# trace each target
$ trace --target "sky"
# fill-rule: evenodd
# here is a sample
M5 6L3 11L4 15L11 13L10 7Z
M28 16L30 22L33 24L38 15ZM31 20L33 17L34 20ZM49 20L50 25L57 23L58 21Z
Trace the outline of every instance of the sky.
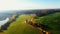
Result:
M60 0L0 0L0 10L20 10L33 9L51 9L60 8Z

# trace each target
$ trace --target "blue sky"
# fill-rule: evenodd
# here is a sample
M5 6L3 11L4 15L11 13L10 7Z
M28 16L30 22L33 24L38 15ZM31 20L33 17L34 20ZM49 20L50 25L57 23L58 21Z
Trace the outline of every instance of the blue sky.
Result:
M60 8L60 0L0 0L0 10L20 10L33 9L51 9Z
M60 3L60 0L27 0L29 2L31 2L34 3L32 2L37 3Z

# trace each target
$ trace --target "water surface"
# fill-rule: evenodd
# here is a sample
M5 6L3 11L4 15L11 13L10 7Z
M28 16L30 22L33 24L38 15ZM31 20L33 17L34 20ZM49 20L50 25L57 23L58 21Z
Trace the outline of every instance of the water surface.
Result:
M1 26L8 22L9 20L9 18L5 18L7 19L0 21L0 26Z

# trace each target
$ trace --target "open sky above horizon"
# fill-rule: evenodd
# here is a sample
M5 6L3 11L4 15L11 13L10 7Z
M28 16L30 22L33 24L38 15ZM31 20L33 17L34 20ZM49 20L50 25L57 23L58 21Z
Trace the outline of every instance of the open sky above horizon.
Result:
M51 9L60 8L60 0L0 0L0 10L20 10L33 9Z

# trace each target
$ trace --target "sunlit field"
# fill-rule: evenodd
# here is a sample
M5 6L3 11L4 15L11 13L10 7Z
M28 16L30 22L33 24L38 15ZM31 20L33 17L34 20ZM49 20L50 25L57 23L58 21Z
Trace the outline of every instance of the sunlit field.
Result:
M0 34L59 34L60 32L60 12L59 11L55 12L57 11L50 12L46 11L44 12L43 10L41 14L39 10L37 11L33 10L32 12L28 11L27 13L27 11L23 12L18 12L20 11L13 13L8 14L10 15L9 20L8 19L7 23L4 23L3 21L4 25L3 23L0 27ZM35 12L34 13L34 11L35 11ZM6 12L6 14L7 14L7 13ZM2 22L1 22L1 23L2 23Z

